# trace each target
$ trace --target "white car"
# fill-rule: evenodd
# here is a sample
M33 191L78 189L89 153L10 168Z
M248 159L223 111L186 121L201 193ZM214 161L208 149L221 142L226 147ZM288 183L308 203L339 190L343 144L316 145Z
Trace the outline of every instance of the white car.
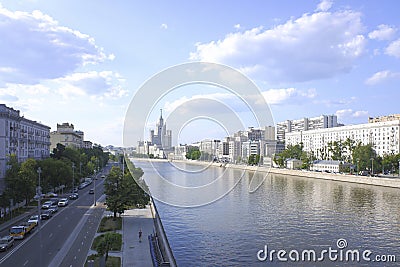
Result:
M52 201L47 201L43 203L42 208L43 209L47 209L54 204L53 203Z
M0 239L0 251L6 251L11 247L14 245L14 238L11 236L5 236Z
M37 225L38 224L39 216L37 215L33 215L29 218L28 223L35 223Z
M61 207L67 206L69 201L68 200L67 198L61 198L58 203L58 206Z

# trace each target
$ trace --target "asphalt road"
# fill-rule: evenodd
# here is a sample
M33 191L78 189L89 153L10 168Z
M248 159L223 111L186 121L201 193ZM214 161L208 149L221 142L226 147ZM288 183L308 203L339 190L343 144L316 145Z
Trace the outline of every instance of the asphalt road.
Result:
M8 251L0 254L0 266L19 266L23 267L54 266L83 266L89 247L90 247L105 207L99 203L95 206L92 206L94 202L94 195L88 193L89 189L93 188L94 182L85 188L79 191L79 198L76 200L71 200L67 207L60 207L53 217L46 221L43 221L40 231L37 226L33 233L29 235L23 240L16 240L14 247ZM99 178L96 182L96 198L100 201L104 199L103 192L103 185L104 179ZM106 167L102 173L108 173L109 169ZM103 174L98 174L99 177Z

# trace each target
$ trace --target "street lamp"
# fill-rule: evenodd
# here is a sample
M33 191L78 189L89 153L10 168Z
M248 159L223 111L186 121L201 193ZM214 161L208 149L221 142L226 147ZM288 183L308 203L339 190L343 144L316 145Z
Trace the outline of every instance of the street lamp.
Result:
M40 231L41 229L41 195L42 197L41 188L41 174L42 172L41 167L38 167L37 171L38 175L38 182L37 195L39 196L38 199L38 225L39 237L39 241L42 242L42 232ZM42 266L42 251L40 248L39 257L39 266Z
M72 191L73 193L75 188L74 187L74 175L75 165L76 164L72 163L73 176L72 183Z
M398 163L399 163L398 167L399 166L398 176L400 177L400 159Z
M93 197L93 202L94 204L92 205L96 206L96 189L95 191L96 185L96 170L94 170L94 175L95 173L94 179L93 194L94 199Z
M359 164L360 160L361 159L357 158L357 177L359 173Z
M372 165L370 166L372 166L371 171L371 176L374 176L374 170L373 166L374 158L371 158Z
M38 227L40 230L40 225L41 217L40 219L41 207L41 174L42 172L41 167L38 167L37 171L38 175L38 185L37 189L38 203Z

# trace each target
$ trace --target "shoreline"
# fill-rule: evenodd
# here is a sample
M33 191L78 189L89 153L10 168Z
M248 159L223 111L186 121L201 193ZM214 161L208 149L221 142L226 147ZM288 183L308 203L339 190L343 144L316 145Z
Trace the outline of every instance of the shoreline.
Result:
M297 170L283 169L270 167L258 166L239 165L235 164L227 163L218 163L197 161L187 160L175 160L171 161L166 159L159 159L131 158L129 159L140 161L165 162L173 162L184 163L193 165L206 166L222 167L250 171L255 171L276 174L295 176L307 178L335 181L353 183L369 185L380 186L395 188L400 188L400 179L394 178L376 177L362 176L342 174L338 174L318 172Z

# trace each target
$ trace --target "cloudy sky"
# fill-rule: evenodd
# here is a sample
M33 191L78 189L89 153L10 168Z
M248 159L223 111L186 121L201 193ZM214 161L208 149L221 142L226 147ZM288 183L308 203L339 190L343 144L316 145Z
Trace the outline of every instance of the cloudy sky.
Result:
M341 123L350 124L366 122L368 117L399 113L400 93L400 19L398 15L400 4L395 1L316 1L196 1L87 1L65 0L54 1L26 0L0 1L0 102L19 110L25 117L42 122L55 130L57 123L72 122L76 129L84 131L86 139L104 145L122 145L123 126L127 109L136 92L144 82L163 69L185 62L202 61L221 63L242 71L258 86L271 109L275 122L336 113ZM163 108L165 117L187 100L194 102L199 95L233 103L226 91L197 88L192 86L163 98L149 116L149 126L154 125L159 108ZM215 138L218 134L209 123L191 124L193 129L183 129L187 142L208 136Z

